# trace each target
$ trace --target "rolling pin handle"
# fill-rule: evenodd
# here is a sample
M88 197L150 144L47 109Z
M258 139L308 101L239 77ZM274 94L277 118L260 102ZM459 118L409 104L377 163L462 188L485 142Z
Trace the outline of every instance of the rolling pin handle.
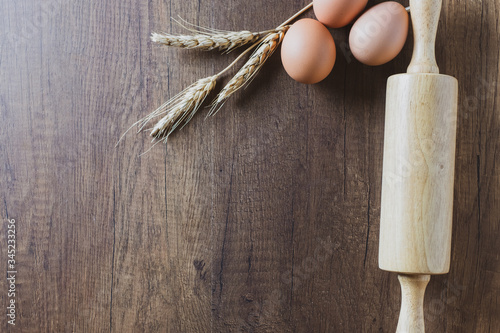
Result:
M439 73L439 69L435 57L435 43L440 14L442 5L442 0L410 0L411 16L414 34L414 47L412 59L407 69L407 73Z
M401 285L402 302L400 314L396 333L424 333L425 329L423 307L424 296L426 287L430 279L430 275L407 275L401 274L397 276Z

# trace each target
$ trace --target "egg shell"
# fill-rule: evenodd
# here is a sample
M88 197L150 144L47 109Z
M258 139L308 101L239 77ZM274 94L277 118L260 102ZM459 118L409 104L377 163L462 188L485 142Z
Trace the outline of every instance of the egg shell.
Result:
M405 9L400 3L389 1L376 5L368 10L354 23L349 36L349 41L350 49L355 58L366 65L375 66L384 64L395 58L401 51L406 41L409 27L409 16Z
M334 40L328 29L322 24L316 20L307 18L300 20L293 24L287 32L282 43L281 53L282 63L287 73L294 79L299 82L309 84L317 83L327 77L333 68L336 58L336 50Z
M346 26L354 20L361 12L365 7L368 1L369 0L313 0L313 10L318 20L322 23L331 28L338 28Z

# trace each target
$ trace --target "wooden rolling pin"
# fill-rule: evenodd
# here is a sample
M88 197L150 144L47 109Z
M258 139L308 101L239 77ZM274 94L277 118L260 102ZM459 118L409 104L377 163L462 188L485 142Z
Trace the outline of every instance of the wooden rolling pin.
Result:
M455 78L440 74L435 58L435 41L442 0L410 0L411 15L414 33L414 49L412 59L406 74L393 75L388 79L383 167L379 256L379 268L398 273L402 291L402 303L397 332L412 333L425 331L423 309L424 292L431 275L448 273L450 264L456 129L458 84Z

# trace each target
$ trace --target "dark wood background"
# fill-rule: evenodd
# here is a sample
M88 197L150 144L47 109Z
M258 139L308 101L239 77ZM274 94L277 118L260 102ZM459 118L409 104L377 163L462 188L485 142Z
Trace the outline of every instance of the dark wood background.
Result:
M394 332L401 302L397 276L380 270L377 263L386 78L392 74L404 72L411 56L411 37L398 59L376 69L361 65L346 53L347 28L333 31L339 55L335 69L325 81L311 87L289 80L276 53L247 90L237 93L214 118L205 119L205 109L187 126L170 138L168 146L158 145L141 157L137 156L151 147L147 134L130 134L115 148L120 135L133 123L197 79L214 74L234 59L238 52L227 55L162 48L148 41L151 30L181 31L169 18L179 16L195 24L229 30L263 30L274 27L305 5L308 1L228 0L112 0L106 1L0 0L0 154L1 268L5 269L7 258L7 218L17 220L16 327L10 326L2 314L0 332ZM458 77L460 91L456 167L452 264L450 274L432 278L427 290L425 306L427 332L500 332L500 195L499 30L500 1L444 0L436 54L442 72ZM6 278L0 280L0 303L4 314L8 302Z

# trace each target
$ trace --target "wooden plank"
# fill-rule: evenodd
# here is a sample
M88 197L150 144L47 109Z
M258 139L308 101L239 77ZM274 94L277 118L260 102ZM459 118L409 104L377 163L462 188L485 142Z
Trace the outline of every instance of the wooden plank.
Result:
M147 41L151 30L182 31L169 20L178 15L195 24L229 30L264 30L276 25L308 3L304 1L271 2L267 1L95 1L67 3L60 0L12 2L0 0L0 78L0 210L1 214L0 257L2 268L7 258L7 218L17 220L17 326L9 326L4 317L0 322L0 331L45 332L382 332L395 330L401 296L396 275L378 270L378 242L386 77L406 70L411 54L411 38L398 58L385 66L370 68L357 63L346 51L348 28L332 31L337 44L338 58L333 74L320 84L308 86L293 82L281 68L279 54L275 55L246 90L236 93L216 116L205 120L206 108L168 141L168 147L160 144L141 157L137 156L151 147L147 134L128 134L115 149L115 143L129 126L188 85L225 67L238 55L237 51L228 55L162 48ZM424 303L428 332L494 332L500 325L499 194L500 170L497 161L500 141L498 107L499 43L498 2L444 1L436 55L441 71L459 79L459 109L451 273L431 278ZM6 279L0 280L0 305L8 302Z

